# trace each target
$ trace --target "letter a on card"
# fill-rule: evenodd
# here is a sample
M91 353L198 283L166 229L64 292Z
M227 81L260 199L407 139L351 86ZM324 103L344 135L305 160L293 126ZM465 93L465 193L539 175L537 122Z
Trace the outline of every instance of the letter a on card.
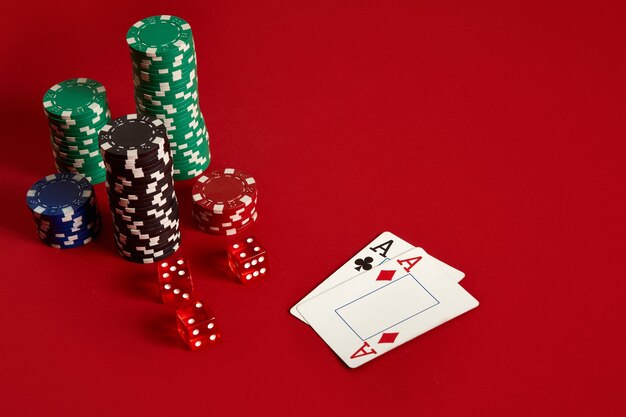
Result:
M372 354L377 354L377 352L372 348L371 348L369 344L365 341L362 346L362 347L358 349L355 353L350 356L351 359L353 359L365 356Z
M418 257L397 260L401 267L403 264L408 263L409 267L404 266L404 269L408 274L412 268L422 259L422 256L416 256Z

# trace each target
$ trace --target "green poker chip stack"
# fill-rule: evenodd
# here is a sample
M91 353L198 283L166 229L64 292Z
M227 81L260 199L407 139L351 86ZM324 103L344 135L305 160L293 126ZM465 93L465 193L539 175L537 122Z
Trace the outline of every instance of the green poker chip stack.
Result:
M187 22L175 16L163 15L146 18L137 22L128 30L127 37L132 64L137 112L161 119L166 127L174 163L174 180L183 180L196 177L206 170L210 162L209 137L199 103L196 57L191 29Z
M54 85L46 92L43 98L44 113L47 117L50 131L50 143L58 172L79 174L85 177L93 184L102 183L106 176L105 166L99 151L98 136L100 129L108 123L110 119L105 87L97 81L85 78L77 78L64 81Z

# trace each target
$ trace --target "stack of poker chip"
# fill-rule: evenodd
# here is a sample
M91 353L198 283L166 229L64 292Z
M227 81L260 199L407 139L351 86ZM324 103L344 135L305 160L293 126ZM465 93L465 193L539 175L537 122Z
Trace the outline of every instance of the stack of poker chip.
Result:
M193 211L193 217L198 228L206 233L229 236L242 232L253 224L257 218L256 204L257 200L257 190L256 183L253 177L237 169L228 168L204 174L198 178L192 189L192 197L194 202Z
M109 122L110 118L105 88L99 82L85 78L78 78L64 81L51 87L45 94L43 100L43 105L50 130L50 141L58 172L78 173L84 176L93 184L105 181L105 168L98 147L98 134L100 129Z
M27 204L33 215L40 239L45 243L53 247L62 249L78 247L90 242L96 236L100 229L101 221L94 192L91 183L81 175L69 173L58 173L44 177L31 186L28 191L26 197Z
M107 173L106 185L113 219L114 235L119 253L128 260L140 263L152 263L173 254L180 246L180 236L178 214L178 203L175 194L172 173L172 158L164 124L161 120L145 115L130 114L116 119L102 128L99 138L100 150L104 160Z
M210 162L209 138L199 103L196 57L190 25L184 20L174 16L163 15L150 17L137 22L128 30L127 37L133 69L136 108L138 113L150 115L162 120L166 127L174 163L174 180L183 180L196 177L206 170Z

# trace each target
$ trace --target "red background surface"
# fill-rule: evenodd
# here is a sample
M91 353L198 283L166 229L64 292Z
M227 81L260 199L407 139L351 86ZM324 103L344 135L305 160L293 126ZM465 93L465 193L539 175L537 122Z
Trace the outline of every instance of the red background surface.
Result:
M5 6L2 30L1 150L3 271L0 358L0 397L5 416L340 415L614 415L624 410L625 181L624 162L626 75L626 2L560 2L528 1L515 5L484 1L316 2L137 2L20 2ZM40 244L24 201L25 191L35 180L54 171L40 99L49 86L68 77L92 77L106 84L114 117L134 111L130 63L124 38L127 28L140 18L163 13L179 15L191 22L197 45L202 110L211 134L212 168L237 167L254 174L260 186L259 221L254 231L270 252L271 278L259 285L239 286L224 272L219 240L194 230L190 217L190 182L176 184L182 205L183 249L191 261L197 289L219 315L224 341L210 351L189 352L177 338L171 307L158 303L153 267L130 264L116 255L103 184L96 187L106 224L99 241L77 250L58 251ZM348 370L312 330L287 313L289 308L369 240L388 229L466 272L462 285L481 302L481 307L356 370Z

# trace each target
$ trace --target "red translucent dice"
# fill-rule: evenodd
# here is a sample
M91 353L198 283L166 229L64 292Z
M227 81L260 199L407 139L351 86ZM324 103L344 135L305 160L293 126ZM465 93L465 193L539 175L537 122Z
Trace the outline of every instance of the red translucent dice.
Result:
M230 245L228 249L228 257L230 269L238 278L243 283L250 282L264 277L267 273L267 261L266 252L253 237L249 237Z
M197 300L186 304L176 310L177 322L178 330L181 337L191 350L198 350L202 348L213 344L220 339L220 334L216 324L215 316L202 300Z
M192 280L187 260L183 258L162 261L158 263L159 287L163 303L175 303L189 300L193 298L194 293Z

